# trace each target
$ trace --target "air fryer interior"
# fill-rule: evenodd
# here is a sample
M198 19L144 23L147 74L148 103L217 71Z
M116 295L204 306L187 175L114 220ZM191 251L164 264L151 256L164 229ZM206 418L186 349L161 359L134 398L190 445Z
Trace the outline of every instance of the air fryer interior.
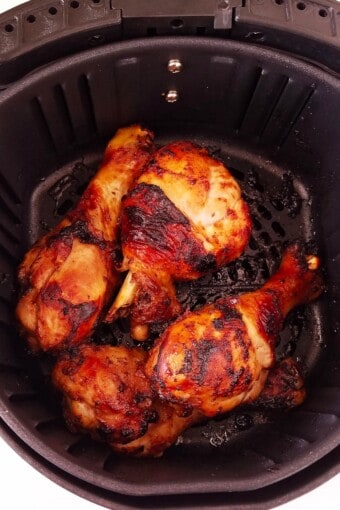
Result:
M1 201L0 258L1 262L0 301L1 320L0 367L1 412L4 421L29 446L63 471L97 487L135 496L207 492L250 491L273 484L306 468L339 445L339 424L340 346L337 304L340 285L340 221L338 213L340 194L338 141L340 134L340 83L324 70L271 50L235 42L191 37L155 38L113 44L49 64L12 85L0 94L0 181ZM70 434L63 422L58 398L49 385L49 372L54 359L29 355L15 328L14 309L17 291L15 277L17 265L29 246L59 220L78 198L100 161L105 144L119 126L140 122L154 130L158 145L174 139L187 138L208 147L211 153L223 160L239 181L251 209L254 225L253 234L247 252L236 262L195 283L181 285L178 290L182 301L192 309L221 295L255 288L265 281L277 266L284 246L296 239L301 239L322 258L328 289L316 304L292 312L279 342L278 357L291 353L301 364L308 384L308 398L300 408L288 413L253 408L239 409L224 418L191 428L160 459L133 459L119 456L85 436ZM93 340L99 342L130 342L124 320L110 328L99 328ZM180 73L170 74L166 63L173 58L179 59L184 67ZM178 100L170 104L165 98L169 90L177 90Z

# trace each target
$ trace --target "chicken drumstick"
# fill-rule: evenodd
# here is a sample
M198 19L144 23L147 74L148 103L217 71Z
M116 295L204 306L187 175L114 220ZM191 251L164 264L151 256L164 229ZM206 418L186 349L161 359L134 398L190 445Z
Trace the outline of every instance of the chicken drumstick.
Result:
M168 327L151 350L146 370L155 391L165 400L177 405L187 405L197 410L206 416L213 416L228 411L238 405L255 400L262 391L268 374L268 370L275 363L275 341L283 325L284 318L293 307L310 301L319 296L323 288L321 276L318 271L319 259L315 256L305 256L298 242L287 249L278 270L263 287L256 291L220 299L198 311L188 313Z
M71 430L88 432L96 439L104 439L115 450L139 456L158 456L175 441L180 433L198 419L198 413L183 414L182 410L159 400L152 391L150 383L144 372L147 354L144 350L136 348L117 347L106 345L98 346L82 344L76 353L63 355L55 365L52 375L53 383L63 395L63 409L66 422Z
M133 181L139 174L149 158L153 147L153 134L137 125L119 129L108 144L101 167L88 186L75 209L68 214L59 225L37 242L26 255L20 266L18 275L22 293L16 311L19 323L26 336L32 350L53 350L81 342L91 334L105 305L120 280L119 275L114 268L112 254L116 242L118 221L122 196L126 194Z
M249 240L251 229L251 221L247 204L243 201L239 185L221 162L209 156L208 151L190 142L178 141L167 145L158 150L144 170L133 188L123 200L121 226L121 236L123 255L122 270L130 270L106 320L111 321L127 308L132 321L132 336L139 340L147 338L147 324L176 317L181 311L173 285L173 280L189 280L198 278L213 269L234 260L242 254Z

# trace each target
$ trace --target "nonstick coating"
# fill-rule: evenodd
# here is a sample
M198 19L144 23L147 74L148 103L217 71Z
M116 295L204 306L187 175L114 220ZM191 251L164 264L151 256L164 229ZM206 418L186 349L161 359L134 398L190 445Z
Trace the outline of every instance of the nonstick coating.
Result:
M3 227L0 232L2 286L0 373L1 381L1 417L20 439L57 468L100 489L136 496L193 493L249 492L270 486L307 468L333 450L339 443L339 338L336 309L339 277L339 224L336 207L340 191L335 171L339 162L336 140L340 122L339 82L325 72L285 56L237 43L189 38L156 39L121 43L57 62L25 78L2 93L0 136L7 149L0 156ZM53 358L30 356L16 330L13 314L16 296L15 270L26 248L60 219L78 198L99 163L105 143L117 127L139 121L155 131L157 143L161 145L170 140L186 138L206 146L211 153L224 161L239 181L251 209L254 224L253 235L246 253L238 261L197 282L179 286L180 299L190 308L194 309L226 292L231 293L258 288L277 267L283 248L297 237L322 256L328 290L317 303L292 313L280 338L277 355L292 354L302 365L307 380L309 397L302 407L289 413L264 411L259 409L238 409L226 417L191 429L160 459L131 459L115 456L106 446L67 431L62 420L59 401L48 382ZM130 342L124 320L110 328L99 328L94 338L96 342ZM176 78L167 72L166 63L174 54L184 62L185 74ZM179 90L180 98L174 106L165 102L164 93L173 86ZM13 118L14 105L18 114Z

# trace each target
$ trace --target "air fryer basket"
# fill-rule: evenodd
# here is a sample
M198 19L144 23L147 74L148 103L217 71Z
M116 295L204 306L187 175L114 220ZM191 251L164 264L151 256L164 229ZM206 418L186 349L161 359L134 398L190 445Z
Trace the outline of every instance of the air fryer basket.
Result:
M117 2L81 0L77 2L36 2L0 17L0 37L7 41L2 51L0 106L0 267L0 408L4 434L47 475L88 498L114 508L175 507L240 507L266 508L335 473L339 467L340 407L340 344L338 304L340 288L339 151L340 125L340 82L337 74L340 49L326 34L318 41L305 30L292 29L292 39L299 42L295 56L281 44L281 28L274 23L266 40L264 19L258 20L260 1L230 6L207 1L214 15L203 13L203 2L197 2L197 16L166 11L155 17L156 5L149 1L150 11L135 14L133 1ZM14 316L16 296L16 268L26 249L74 204L99 162L106 142L118 127L139 122L154 130L157 144L184 137L199 142L224 161L239 181L252 212L254 227L249 247L241 259L208 277L179 289L181 300L192 309L225 293L258 288L276 268L284 246L298 237L321 255L328 289L317 303L292 313L279 342L278 357L291 354L303 365L309 396L302 406L289 413L251 408L238 410L223 418L190 429L159 459L133 459L120 457L84 436L71 434L64 425L58 400L48 381L53 358L31 356L17 332ZM109 329L99 329L94 340L98 342L129 342L126 325L122 322ZM55 30L56 16L77 10L86 18L82 25L70 24L57 36ZM11 47L11 38L21 26L21 34L40 21L47 31L41 41L34 31ZM311 40L311 47L326 48L333 57L331 64L324 56L320 65L311 61L307 41ZM174 58L182 63L181 71L173 74L168 64ZM334 16L335 7L317 6L329 13L321 19ZM276 1L270 4L273 9L294 4ZM117 8L126 5L126 20ZM97 18L89 22L89 13L97 13ZM67 51L61 42L70 42ZM253 19L245 15L246 6ZM42 20L50 20L50 29Z

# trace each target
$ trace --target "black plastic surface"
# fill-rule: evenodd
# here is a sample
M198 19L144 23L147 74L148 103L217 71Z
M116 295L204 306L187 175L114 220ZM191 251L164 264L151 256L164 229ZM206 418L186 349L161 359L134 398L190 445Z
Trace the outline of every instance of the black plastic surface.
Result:
M231 37L237 40L242 40L283 50L309 60L318 65L323 65L336 72L340 73L340 7L336 1L328 0L317 1L281 0L248 0L241 6L236 9L234 22Z
M194 493L242 493L273 485L304 470L328 454L339 444L340 432L339 419L340 353L338 305L340 282L340 224L337 212L340 193L339 176L340 82L322 70L270 50L236 42L197 38L168 38L164 37L119 43L88 51L54 63L19 81L0 94L0 168L1 210L0 247L1 278L0 293L0 347L1 417L20 439L58 469L101 490L137 496ZM246 411L241 410L222 421L193 429L160 459L139 460L116 457L105 447L66 431L58 405L48 385L50 361L28 356L16 332L13 315L16 266L28 246L67 210L98 162L105 143L118 126L141 121L155 131L159 143L172 138L185 137L201 142L233 168L252 206L255 228L247 259L215 276L214 293L223 291L222 278L237 291L250 279L253 285L259 285L273 269L283 244L299 237L315 246L321 253L328 280L328 291L318 305L312 308L283 334L281 346L300 358L308 375L309 397L301 408L288 415L266 416L251 412L254 425L243 431L235 430L235 418ZM183 71L173 76L167 69L168 60L175 57L183 62ZM178 92L178 102L170 104L165 101L166 92L174 87ZM290 336L302 329L290 346ZM203 299L196 288L193 296Z
M32 0L0 16L0 87L5 88L9 83L47 63L89 48L102 46L118 40L170 35L177 36L184 35L206 37L229 38L278 49L327 67L335 72L340 73L340 5L334 0L323 0L319 2L308 0L189 0L183 1L145 0Z

